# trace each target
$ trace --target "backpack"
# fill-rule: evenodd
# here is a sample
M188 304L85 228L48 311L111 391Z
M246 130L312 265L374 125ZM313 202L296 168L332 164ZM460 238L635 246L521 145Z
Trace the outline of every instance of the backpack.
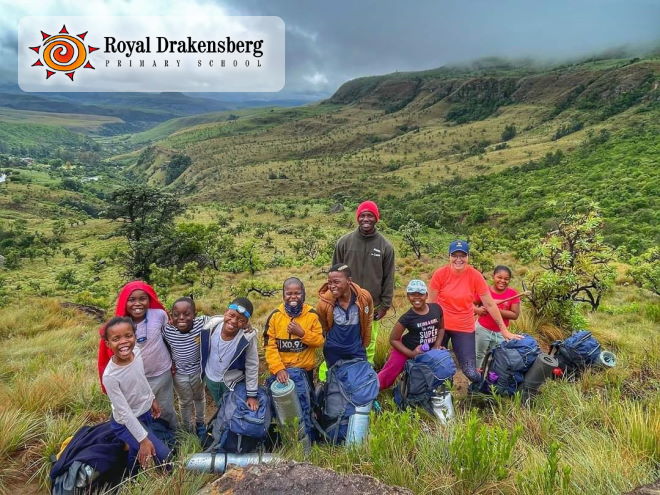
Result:
M326 382L320 389L317 400L320 409L319 420L316 426L322 436L329 442L335 444L345 442L349 419L355 412L355 408L359 406L366 406L376 399L379 392L379 385L377 375L370 363L362 359L352 359L350 360L339 360L328 370Z
M239 382L234 388L223 395L222 404L208 425L207 432L206 452L225 452L242 454L255 451L268 435L271 419L271 404L269 395L263 387L259 387L257 395L259 405L257 411L251 411L247 404L247 395L245 382Z
M486 365L483 379L479 387L481 391L486 393L493 392L502 395L510 396L514 395L524 380L524 375L533 364L540 353L540 349L535 339L528 335L523 334L523 339L504 341L491 350L485 361Z
M590 331L582 330L574 333L563 341L556 341L551 344L551 354L556 357L563 372L574 377L578 376L583 370L592 365L598 360L601 351L601 347L598 341L592 335Z
M64 495L90 493L94 491L112 487L120 482L127 468L127 453L124 449L124 442L116 438L109 421L92 426L85 426L79 429L58 455L50 471L51 491L52 495Z
M303 422L305 431L310 441L314 440L316 436L316 431L312 419L312 408L313 410L311 385L307 377L307 373L301 368L292 367L286 369L290 379L294 382L298 398L302 412L302 416L301 421ZM270 391L270 386L277 378L273 375L265 381L265 387ZM272 404L272 411L276 410L274 404Z
M432 349L427 352L416 356L412 359L407 359L402 378L394 389L394 401L401 410L411 406L420 406L433 415L431 399L438 388L444 384L447 380L451 381L456 371L456 367L449 351L445 349Z

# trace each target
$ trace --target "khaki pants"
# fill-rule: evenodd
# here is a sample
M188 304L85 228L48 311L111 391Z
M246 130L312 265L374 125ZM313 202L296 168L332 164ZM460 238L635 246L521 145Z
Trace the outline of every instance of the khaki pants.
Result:
M174 407L174 401L173 380L171 371L169 370L159 376L147 378L149 384L161 409L161 414L160 418L166 421L173 430L177 428L177 419Z
M488 351L490 350L500 343L504 341L504 339L500 332L496 332L486 329L477 322L475 326L475 346L476 364L478 368L483 368L483 361Z
M176 373L174 376L174 387L178 399L183 426L187 431L195 433L196 429L196 424L204 424L205 400L204 387L200 374L184 374ZM193 418L193 408L194 410L194 421Z

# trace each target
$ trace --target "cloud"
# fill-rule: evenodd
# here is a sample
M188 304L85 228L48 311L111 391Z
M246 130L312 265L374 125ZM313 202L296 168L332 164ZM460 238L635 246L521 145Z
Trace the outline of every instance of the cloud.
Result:
M7 57L11 52L7 47L11 39L6 33L15 33L17 19L22 15L53 14L80 15L199 15L203 16L240 15L272 15L281 17L286 25L286 87L277 97L299 94L328 95L348 79L368 75L427 69L488 56L516 58L552 59L573 58L619 46L637 47L656 43L659 38L657 27L660 16L660 3L655 0L555 0L551 2L531 2L527 0L469 0L418 0L414 3L397 0L336 0L332 2L310 2L302 0L193 0L189 2L118 0L80 2L76 0L60 0L49 2L29 0L14 4L0 0L2 15L0 19L0 53Z

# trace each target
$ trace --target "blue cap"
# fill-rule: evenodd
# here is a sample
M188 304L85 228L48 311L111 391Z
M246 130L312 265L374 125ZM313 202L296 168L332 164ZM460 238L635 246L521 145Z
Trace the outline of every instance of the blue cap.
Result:
M469 254L469 245L467 241L461 240L457 240L452 242L451 241L449 248L449 254L453 254L455 252L460 251Z
M414 293L427 294L428 290L426 284L422 280L414 279L407 284L406 293Z

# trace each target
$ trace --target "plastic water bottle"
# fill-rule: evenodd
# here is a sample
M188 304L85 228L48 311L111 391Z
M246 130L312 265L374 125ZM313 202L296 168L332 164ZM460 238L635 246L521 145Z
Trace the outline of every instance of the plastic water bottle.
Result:
M349 445L352 444L361 444L366 440L369 430L369 415L372 408L372 402L369 402L367 405L355 407L355 413L350 416L347 429L345 444Z
M601 351L596 362L596 363L602 367L611 368L616 366L616 356L612 352L606 351Z
M427 343L425 343L421 345L420 348L422 352L428 352L430 349L430 345Z
M489 371L487 375L487 381L492 384L496 383L499 378L499 375L496 373L492 371Z

